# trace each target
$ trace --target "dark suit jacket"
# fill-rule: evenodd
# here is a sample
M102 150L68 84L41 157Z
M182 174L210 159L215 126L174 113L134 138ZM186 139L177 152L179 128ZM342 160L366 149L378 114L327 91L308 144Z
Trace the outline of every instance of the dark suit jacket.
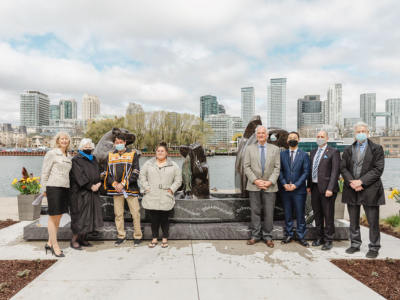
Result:
M325 150L321 155L320 160L318 167L318 188L320 193L324 193L328 190L334 192L338 192L339 188L338 181L340 173L340 154L339 150L328 145ZM310 174L309 178L307 182L307 187L311 189L312 181L312 174L314 167L314 158L319 148L316 148L310 151L310 159L311 163Z
M360 179L363 183L364 190L357 192L350 187L350 180L354 180L353 173L353 162L352 155L353 147L357 142L353 143L353 145L346 147L343 153L340 167L340 171L344 180L342 202L353 205L379 206L385 204L385 197L381 177L384 170L384 152L382 146L374 143L368 139L368 146L365 151L366 151L363 164L361 171L361 177Z
M281 161L281 169L279 179L281 192L286 192L283 185L290 184L290 180L297 188L291 193L302 194L307 194L306 185L306 180L308 179L310 171L310 160L308 154L302 150L298 149L293 164L292 168L290 168L290 154L289 149L280 153Z

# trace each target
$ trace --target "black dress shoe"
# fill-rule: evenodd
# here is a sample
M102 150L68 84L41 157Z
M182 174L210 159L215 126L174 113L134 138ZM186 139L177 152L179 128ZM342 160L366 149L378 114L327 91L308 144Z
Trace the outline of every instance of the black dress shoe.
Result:
M324 239L316 239L312 244L312 246L320 246L324 244Z
M371 258L372 259L377 258L379 254L378 251L369 250L367 254L366 255L367 258Z
M332 242L325 242L321 249L322 250L326 251L332 249Z
M348 254L354 254L355 252L359 252L360 250L360 248L358 247L351 247L345 250L347 251L344 251Z
M310 247L309 243L304 239L300 239L299 242L302 246L306 247Z
M281 244L285 244L292 243L294 241L293 237L287 236L281 241Z

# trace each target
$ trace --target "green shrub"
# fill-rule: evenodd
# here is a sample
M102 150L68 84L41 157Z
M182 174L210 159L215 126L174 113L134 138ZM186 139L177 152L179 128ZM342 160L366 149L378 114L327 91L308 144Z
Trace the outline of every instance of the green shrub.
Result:
M400 225L400 215L398 214L393 214L395 215L391 215L386 218L382 220L383 223L391 226L392 227L396 227Z

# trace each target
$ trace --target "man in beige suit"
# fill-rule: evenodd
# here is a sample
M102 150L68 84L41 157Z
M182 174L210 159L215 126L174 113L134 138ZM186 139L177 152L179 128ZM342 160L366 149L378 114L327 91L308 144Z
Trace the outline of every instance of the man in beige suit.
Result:
M247 147L245 155L244 166L244 170L248 180L246 189L249 191L250 199L252 230L252 237L247 243L247 245L253 245L261 240L261 231L262 229L262 236L268 247L273 248L274 244L272 240L273 223L273 219L276 196L276 192L278 192L278 186L277 182L280 171L280 151L277 146L267 143L268 135L268 131L265 126L259 125L255 131L258 142ZM264 210L264 227L261 229L261 211Z

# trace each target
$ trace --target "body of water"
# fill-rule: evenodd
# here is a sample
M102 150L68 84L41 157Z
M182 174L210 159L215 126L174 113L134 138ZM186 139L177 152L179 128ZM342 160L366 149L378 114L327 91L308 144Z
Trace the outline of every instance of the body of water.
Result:
M40 176L44 157L38 156L0 156L0 197L18 196L18 191L12 188L11 183L14 178L20 179L22 175L22 168L24 167L35 176ZM207 160L209 165L210 189L215 187L219 190L234 190L234 170L236 157L228 156L216 156L214 157L208 157ZM383 174L382 179L385 189L394 188L400 188L400 158L387 158L385 161L385 170ZM180 167L184 161L184 158L177 158L175 157L171 159L176 162ZM148 160L152 158L151 157L142 157L140 160L140 167Z

